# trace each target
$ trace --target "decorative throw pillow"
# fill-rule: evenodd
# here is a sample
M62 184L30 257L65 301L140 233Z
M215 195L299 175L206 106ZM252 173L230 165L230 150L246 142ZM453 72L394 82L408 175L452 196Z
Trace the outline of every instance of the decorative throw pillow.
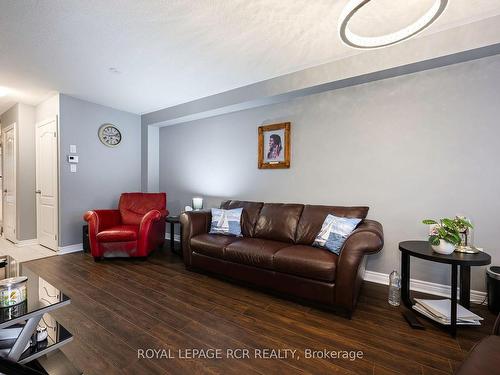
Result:
M343 243L361 221L363 219L353 218L337 217L333 215L329 214L324 221L321 229L313 243L313 246L325 248L334 253L340 255Z
M210 234L218 234L241 237L242 236L241 229L241 217L243 208L239 208L227 210L222 209L212 208L211 210L212 218L211 223Z

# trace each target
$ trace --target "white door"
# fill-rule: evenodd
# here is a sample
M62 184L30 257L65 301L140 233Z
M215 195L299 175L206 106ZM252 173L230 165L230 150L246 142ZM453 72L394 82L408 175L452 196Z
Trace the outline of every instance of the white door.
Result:
M3 165L4 169L3 182L3 228L5 238L13 242L17 242L16 237L16 124L14 123L6 128L3 134Z
M58 245L58 160L57 133L57 117L51 119L37 124L36 131L36 172L37 236L39 244L57 251Z

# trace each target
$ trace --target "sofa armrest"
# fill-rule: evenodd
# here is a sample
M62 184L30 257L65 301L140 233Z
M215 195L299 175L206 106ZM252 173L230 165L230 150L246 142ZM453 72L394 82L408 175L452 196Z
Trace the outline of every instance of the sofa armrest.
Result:
M211 211L188 211L190 212L185 212L180 215L180 221L182 229L182 242L183 258L185 265L189 267L191 264L191 255L192 251L190 246L191 238L199 234L208 233L210 227L211 219Z
M356 304L359 291L363 279L364 271L364 256L368 254L373 254L379 252L383 247L384 242L382 225L376 221L370 220L364 220L355 231L351 233L344 243L341 253L338 259L337 270L335 285L335 300L336 304L342 306L348 311L352 311Z

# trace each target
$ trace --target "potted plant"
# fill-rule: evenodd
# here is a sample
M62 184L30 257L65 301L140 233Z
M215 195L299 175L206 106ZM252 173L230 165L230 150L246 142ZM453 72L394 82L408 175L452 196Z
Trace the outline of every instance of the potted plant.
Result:
M428 225L434 225L429 236L429 241L433 250L438 253L448 255L452 253L461 242L462 240L460 235L464 228L472 228L472 224L463 218L459 217L452 218L443 218L438 221L430 219L423 220L422 223Z

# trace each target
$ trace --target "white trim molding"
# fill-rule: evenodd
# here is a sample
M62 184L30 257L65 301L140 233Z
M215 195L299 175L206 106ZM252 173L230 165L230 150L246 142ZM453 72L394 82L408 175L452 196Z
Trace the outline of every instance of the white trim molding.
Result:
M15 246L17 247L21 247L37 245L39 244L38 240L35 238L36 239L22 240L14 242Z
M414 279L410 279L410 290L431 294L450 298L451 294L451 287L448 285L439 284L421 280ZM364 276L364 280L370 282L376 283L378 284L389 285L389 276L388 274L371 271L366 270ZM471 290L471 302L480 304L484 302L486 298L486 292L479 291L475 290Z
M83 243L78 243L80 244L75 244L62 247L58 247L58 255L63 255L71 253L83 251Z

